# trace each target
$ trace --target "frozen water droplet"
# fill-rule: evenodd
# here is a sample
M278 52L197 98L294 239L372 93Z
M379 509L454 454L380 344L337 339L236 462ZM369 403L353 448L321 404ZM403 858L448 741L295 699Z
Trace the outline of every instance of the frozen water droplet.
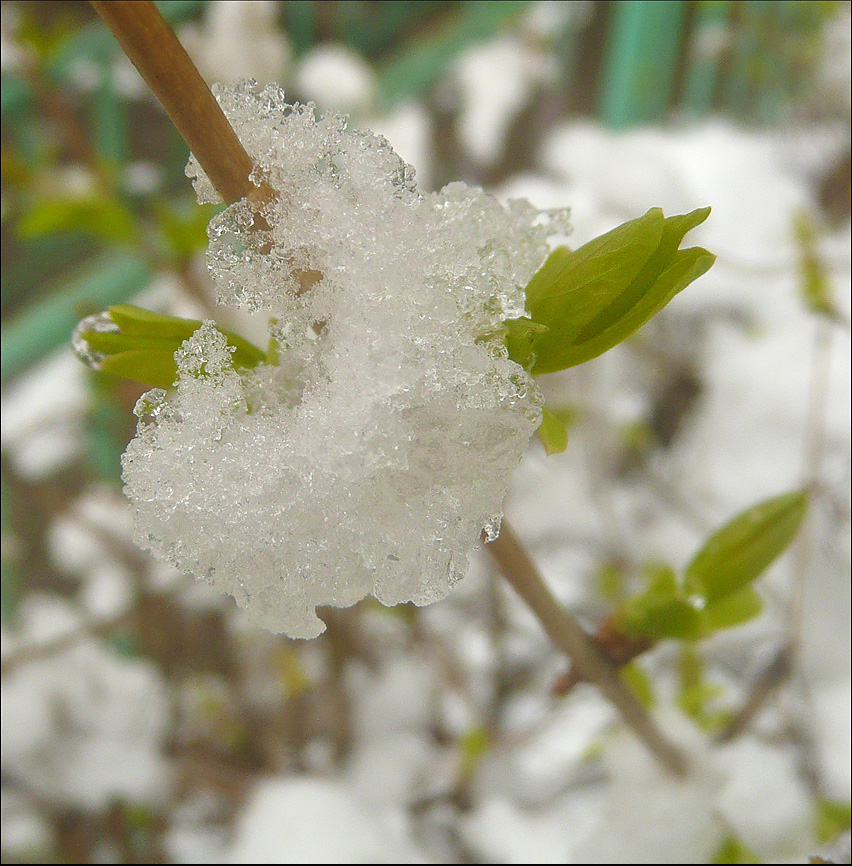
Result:
M120 329L112 320L108 312L102 312L87 317L80 321L74 329L71 342L73 351L82 362L92 369L99 369L100 364L104 357L102 353L95 351L88 343L83 335L88 332L105 333L119 333Z
M484 525L483 530L486 542L490 543L496 540L499 535L502 519L502 514L495 515L488 519Z
M133 412L136 417L141 418L145 416L159 417L167 403L166 396L166 390L157 388L143 394L137 401L134 407Z

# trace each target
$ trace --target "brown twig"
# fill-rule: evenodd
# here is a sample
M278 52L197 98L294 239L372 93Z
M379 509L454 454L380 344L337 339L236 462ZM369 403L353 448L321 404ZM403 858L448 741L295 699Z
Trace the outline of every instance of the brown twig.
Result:
M504 519L499 537L487 546L505 578L532 610L555 646L565 653L587 681L591 682L617 708L626 724L630 726L665 768L674 775L683 776L687 768L686 756L663 735L643 706L623 682L616 669L598 650L590 638L579 624L559 603L548 588L536 566L512 529Z
M604 659L615 668L621 668L656 646L656 642L646 638L633 636L626 633L615 617L610 617L602 622L594 634L589 635L589 639ZM561 696L569 693L578 685L586 680L585 676L575 665L567 673L557 678L552 687L551 692L554 696Z
M327 627L322 639L325 645L329 666L330 706L332 718L331 739L335 766L341 767L349 755L352 746L353 730L352 705L347 691L345 678L347 662L354 657L357 644L357 630L353 628L353 618L358 617L357 608L342 610L332 608L323 608L322 617Z
M802 487L811 493L811 504L820 491L819 485L826 446L832 345L834 330L830 321L820 319L816 322L812 352L808 405L803 443ZM794 673L798 665L802 637L807 579L811 566L813 551L814 534L813 519L806 519L794 546L794 587L789 610L789 635L793 656L792 669Z
M258 205L275 195L267 183L255 184L251 178L254 165L202 77L172 30L151 0L91 0L91 4L115 36L124 51L158 99L221 197L228 205L246 197Z
M218 193L227 205L245 199L258 207L276 197L277 193L263 177L253 181L252 174L256 167L200 73L174 33L151 0L90 0L91 4L110 30L159 101ZM293 269L303 293L323 277L319 271ZM256 211L252 229L267 230L269 225L260 213ZM268 252L270 247L263 245L259 252Z

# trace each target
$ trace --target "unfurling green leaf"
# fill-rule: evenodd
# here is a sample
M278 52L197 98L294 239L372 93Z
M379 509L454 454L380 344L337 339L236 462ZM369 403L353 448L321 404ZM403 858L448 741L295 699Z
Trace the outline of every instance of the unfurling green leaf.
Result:
M712 536L688 567L682 584L672 569L665 565L646 566L647 585L645 590L622 603L616 615L617 624L625 634L654 642L665 639L696 641L719 631L745 623L760 614L764 605L761 596L749 585L784 549L796 534L806 509L806 499L803 493L792 493L766 501L741 514Z
M794 227L800 255L799 264L801 293L805 303L811 312L836 320L839 316L837 308L832 297L831 284L828 270L820 256L817 232L814 221L807 212L803 211L796 214L794 218Z
M172 388L178 377L177 367L174 358L174 352L151 349L133 349L104 357L97 369L115 376L136 381L148 386L163 388Z
M564 422L558 417L547 410L542 409L542 421L537 432L548 456L562 452L567 448L568 438L568 429Z
M684 640L697 640L704 635L702 614L685 598L677 597L668 601L635 606L624 619L623 623L626 631L631 634L641 636L653 640L669 639Z
M133 336L154 337L158 338L177 337L183 340L192 335L201 325L200 321L157 313L131 304L118 304L110 307L108 311L109 317L120 330L122 334Z
M656 603L662 603L670 601L679 595L680 591L675 573L670 566L662 563L648 563L644 569L647 585L644 596Z
M468 776L474 772L493 745L493 738L488 730L480 726L471 730L461 737L459 742L460 758L460 770L463 776Z
M610 602L619 602L625 597L625 576L622 568L612 562L606 562L595 572L594 581L602 598Z
M703 633L702 613L689 601L678 583L676 575L670 567L663 565L653 565L646 568L648 585L645 591L629 600L623 607L619 617L620 624L628 634L645 638L654 641L664 639L697 640Z
M685 586L687 593L705 598L708 606L744 588L758 577L785 549L795 537L806 512L807 498L803 492L794 492L767 500L743 512L711 536L686 569L685 574Z
M763 599L752 587L747 586L707 605L703 612L706 627L709 632L713 632L742 624L758 616L763 611Z
M217 206L205 205L199 206L192 202L191 206L181 209L169 204L161 203L155 206L154 213L157 228L167 255L171 258L179 260L187 260L197 252L206 247L208 242L207 227L214 214L222 208Z
M511 319L503 321L503 337L510 358L517 363L529 370L534 360L533 347L535 340L541 335L547 332L547 327L539 324L526 317Z
M164 388L172 387L179 376L174 355L184 342L202 325L201 321L159 314L130 304L114 305L103 318L118 330L82 330L75 336L82 341L91 357L96 358L95 368L112 375L137 381L149 386ZM254 367L265 360L265 353L238 335L219 328L234 350L232 357L235 369Z
M720 729L723 725L727 715L711 707L720 698L723 691L721 686L707 681L704 676L704 663L692 645L685 645L681 650L678 668L679 678L679 692L676 699L677 706L687 715L696 721L701 728L708 732Z
M761 862L753 852L749 849L734 835L729 835L723 842L710 862L714 864L757 864Z
M176 343L175 350L202 325L201 321L156 313L127 303L109 307L109 316L120 330L121 335L155 341L165 339ZM217 325L217 330L225 336L229 344L236 349L233 356L235 367L252 368L265 359L265 353L260 349L234 332L223 329Z
M547 327L547 332L534 336L531 352L534 356L532 372L536 374L558 371L590 360L628 337L671 300L673 296L709 269L715 258L702 248L678 249L685 233L707 219L709 207L666 219L658 207L639 218L631 221L573 251L563 248L556 249L526 287L527 305L532 320ZM510 357L520 362L510 347Z

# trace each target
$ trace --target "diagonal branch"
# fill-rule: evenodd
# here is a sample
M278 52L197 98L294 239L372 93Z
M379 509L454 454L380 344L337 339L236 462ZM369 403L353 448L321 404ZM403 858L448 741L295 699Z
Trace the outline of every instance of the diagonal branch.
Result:
M251 180L255 166L203 78L171 28L151 0L90 0L91 4L110 30L161 104L218 193L227 205L245 199L258 208L278 195L265 179ZM294 269L294 275L300 282L302 291L307 291L323 276L318 271ZM263 216L255 211L252 229L263 230L270 228ZM269 246L263 245L259 251L268 252Z
M499 537L487 546L504 577L532 610L555 646L566 654L586 680L590 682L617 708L626 724L630 726L661 763L674 775L684 776L688 763L683 753L663 735L650 715L621 679L615 666L603 656L580 625L559 603L548 588L535 564L510 526L504 519Z
M221 197L228 204L247 198L258 203L275 194L267 184L256 185L250 178L253 168L253 163L198 70L170 27L151 0L91 0L91 4L115 36L122 48L156 96Z

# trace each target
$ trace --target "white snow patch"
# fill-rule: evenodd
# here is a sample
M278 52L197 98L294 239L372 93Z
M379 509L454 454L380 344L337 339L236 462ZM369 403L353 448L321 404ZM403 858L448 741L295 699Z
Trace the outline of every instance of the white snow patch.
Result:
M575 846L573 853L575 862L606 863L705 863L710 861L724 839L724 830L715 815L715 796L721 780L719 772L708 758L702 736L680 716L671 715L663 719L663 729L688 752L692 764L686 779L679 780L666 773L632 732L622 731L604 750L604 759L609 771L609 783L597 831Z
M53 354L46 360L17 377L3 390L2 399L3 410L0 416L0 441L4 450L8 452L15 469L24 477L34 480L46 477L80 455L82 438L81 427L83 414L88 403L84 368L70 351L66 349Z
M284 83L289 75L293 55L288 40L276 21L279 5L269 0L215 0L205 5L204 20L200 25L193 23L185 25L180 29L180 40L208 83L217 82L235 83L245 79L254 79L263 84L273 82Z
M294 79L294 86L301 99L314 101L321 109L347 113L362 114L370 109L374 103L377 87L375 76L371 68L356 52L341 44L323 44L314 48L299 60Z
M63 652L12 671L2 679L2 749L4 770L25 781L32 790L57 802L96 812L118 796L132 803L160 804L167 796L170 772L162 750L168 715L165 686L153 664L136 659L121 658L85 637ZM21 607L22 632L6 641L16 647L32 646L71 629L76 617L58 602L31 598Z
M353 793L344 783L334 779L305 778L271 779L260 783L255 789L240 818L235 840L228 863L382 863L425 862L406 839L396 838L366 810Z
M720 751L719 758L728 775L718 800L719 812L741 842L764 858L772 859L793 856L801 852L811 839L813 808L811 799L801 779L797 764L799 757L792 748L764 744L751 737L745 737Z
M810 726L818 753L820 777L828 797L840 801L849 802L852 798L852 707L852 691L848 678L814 691Z
M454 71L460 94L460 107L457 129L458 138L471 156L480 164L490 164L501 156L508 128L514 118L527 102L537 86L553 77L555 70L548 56L539 48L510 34L496 40L469 48L455 64Z

